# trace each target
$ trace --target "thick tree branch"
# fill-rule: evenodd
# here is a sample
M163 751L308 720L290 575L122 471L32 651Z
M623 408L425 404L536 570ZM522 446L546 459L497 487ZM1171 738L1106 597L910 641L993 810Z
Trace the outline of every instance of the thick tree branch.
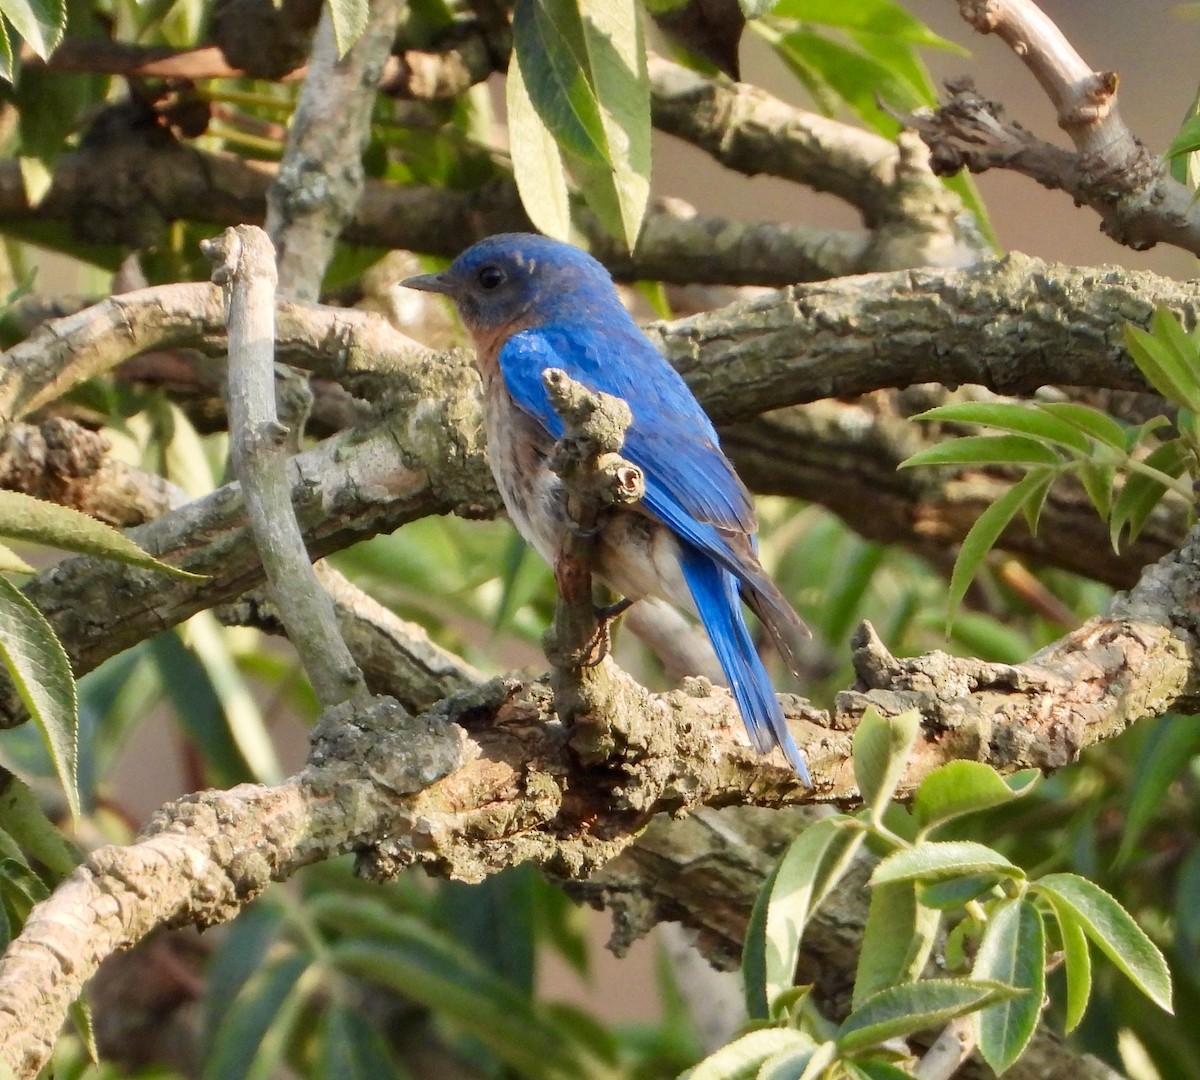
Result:
M1167 306L1192 326L1200 313L1200 300L1185 282L1112 268L1071 268L1015 254L964 270L910 270L795 286L647 330L689 381L714 420L727 424L791 404L935 381L947 386L976 384L1006 395L1028 393L1046 384L1144 391L1148 388L1125 351L1122 338L1125 321L1145 324L1156 306ZM61 396L71 386L149 348L186 346L220 356L226 344L219 295L212 286L182 283L119 296L44 327L0 357L0 417L11 422ZM425 349L368 312L283 304L278 308L278 357L372 397L398 385L403 393L421 394Z
M310 861L365 847L367 871L386 875L419 861L437 872L475 881L517 861L534 860L560 878L583 880L628 845L656 812L735 804L782 805L807 798L785 768L759 758L747 747L729 694L698 680L665 696L649 695L605 660L606 676L618 690L603 697L601 722L608 727L610 752L602 770L581 765L553 716L544 685L497 681L413 719L395 704L380 703L365 717L329 713L319 730L307 770L278 788L243 787L195 796L167 808L133 848L103 848L53 896L35 910L0 965L0 1061L31 1076L47 1055L66 1008L104 955L137 940L155 925L205 924L228 918L264 887ZM1200 575L1199 531L1177 553L1157 564L1107 618L1096 619L1019 666L988 664L936 654L897 661L865 627L856 646L857 685L840 696L834 714L787 708L799 741L813 765L815 797L844 801L855 798L849 735L868 704L892 714L916 706L923 726L899 789L903 796L934 768L950 759L983 760L1007 772L1030 766L1053 770L1073 760L1084 746L1113 736L1143 716L1196 708L1200 621L1190 611ZM452 723L469 728L471 742Z

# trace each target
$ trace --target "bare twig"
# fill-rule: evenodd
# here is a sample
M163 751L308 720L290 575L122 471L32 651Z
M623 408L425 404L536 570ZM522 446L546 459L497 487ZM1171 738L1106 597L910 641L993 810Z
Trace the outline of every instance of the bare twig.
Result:
M276 413L274 367L275 263L272 245L260 228L244 225L202 245L215 266L214 282L226 286L229 299L229 353L228 403L234 471L240 481L247 514L275 604L319 700L326 707L367 697L363 677L339 634L332 603L317 581L293 509L286 465L289 457L285 444L286 430Z
M390 52L403 6L400 0L380 0L370 5L366 29L343 56L339 57L330 7L323 6L297 108L288 132L283 159L267 197L266 228L277 250L281 292L301 300L317 300L321 280L339 235L358 207L364 183L362 156L370 131L370 115L384 63Z
M975 172L998 167L1022 172L1046 186L1062 190L1100 214L1104 231L1116 241L1142 251L1162 241L1200 254L1200 206L1189 189L1172 178L1163 162L1153 156L1125 125L1117 109L1117 74L1092 70L1053 22L1030 0L958 0L963 17L981 33L995 33L1008 43L1039 81L1056 110L1058 123L1074 142L1073 154L1038 139L1018 124L1002 121L1000 106L979 96L968 79L951 83L952 100L934 112L921 112L900 118L917 129L932 151L935 170L950 174L965 166Z

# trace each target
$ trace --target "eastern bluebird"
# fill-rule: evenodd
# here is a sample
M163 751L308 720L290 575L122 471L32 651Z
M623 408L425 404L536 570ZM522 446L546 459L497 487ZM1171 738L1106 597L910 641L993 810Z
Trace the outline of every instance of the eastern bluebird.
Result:
M798 669L793 641L809 632L761 566L756 553L756 516L750 495L721 450L714 428L684 381L640 330L620 302L607 270L591 256L569 245L533 234L500 234L473 245L442 272L406 279L402 285L450 296L474 339L485 391L486 432L492 468L506 508L519 531L553 567L567 523L558 480L546 461L564 426L548 400L541 376L545 368L559 368L590 389L625 399L633 414L622 454L644 472L645 496L637 506L611 513L598 538L595 572L616 592L628 598L659 597L698 616L708 634L755 748L764 753L778 745L806 785L810 778L742 615L743 600L756 614L789 668Z

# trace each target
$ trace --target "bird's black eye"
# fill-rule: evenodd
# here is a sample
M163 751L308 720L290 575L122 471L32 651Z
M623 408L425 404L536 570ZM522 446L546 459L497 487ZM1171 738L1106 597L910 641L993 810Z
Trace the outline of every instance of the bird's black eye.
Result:
M486 265L480 269L477 276L480 285L486 290L491 290L497 288L505 279L505 274L498 266L492 265Z

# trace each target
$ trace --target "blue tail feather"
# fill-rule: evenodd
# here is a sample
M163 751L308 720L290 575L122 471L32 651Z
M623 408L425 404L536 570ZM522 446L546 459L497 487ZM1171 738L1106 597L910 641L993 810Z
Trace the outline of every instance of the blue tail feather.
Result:
M755 648L742 614L741 600L736 579L706 554L685 543L681 543L681 566L701 619L716 653L753 744L762 753L779 746L805 785L812 784L803 756L793 740L766 670Z

